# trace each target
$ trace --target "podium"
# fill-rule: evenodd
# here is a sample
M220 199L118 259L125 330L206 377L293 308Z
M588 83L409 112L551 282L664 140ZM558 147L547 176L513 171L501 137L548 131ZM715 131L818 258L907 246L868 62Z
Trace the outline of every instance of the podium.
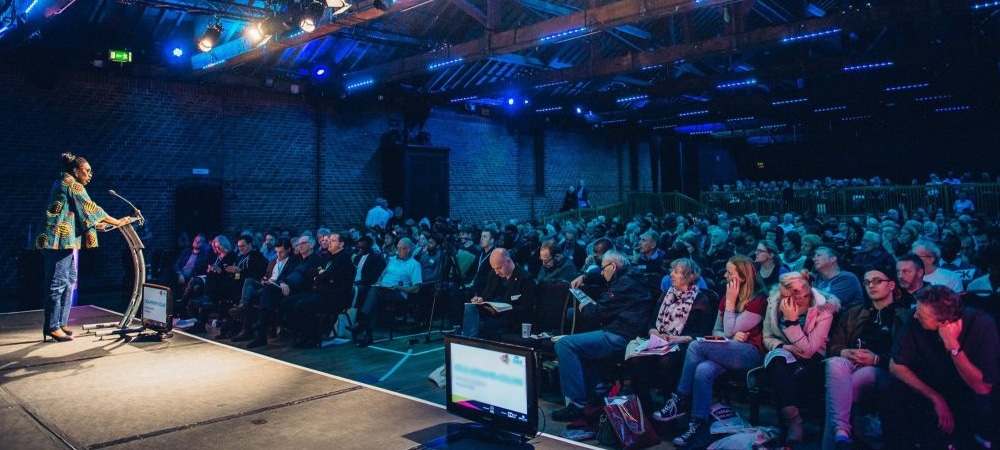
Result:
M131 217L127 224L103 228L99 231L110 232L117 229L122 234L128 246L132 261L134 274L129 303L122 318L119 322L84 325L82 329L101 337L110 335L123 336L134 333L139 333L141 338L150 338L158 340L164 337L171 337L171 322L170 312L172 305L169 288L145 284L146 268L143 251L144 245L131 224L136 221L143 221L142 217ZM155 303L165 309L160 314L162 320L147 321L144 316L142 325L133 327L132 323L144 302L144 296L147 286L155 288L160 291L166 290L163 301ZM152 330L154 334L142 334L148 330Z

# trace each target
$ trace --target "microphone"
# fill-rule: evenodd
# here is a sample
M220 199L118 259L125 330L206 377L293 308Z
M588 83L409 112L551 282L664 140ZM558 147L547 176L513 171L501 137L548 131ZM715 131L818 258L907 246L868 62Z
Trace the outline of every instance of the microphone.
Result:
M133 208L134 213L140 226L144 225L144 218L141 213L139 209L131 202L125 198L118 194L113 189L108 191L109 194L116 197L120 199L126 203Z

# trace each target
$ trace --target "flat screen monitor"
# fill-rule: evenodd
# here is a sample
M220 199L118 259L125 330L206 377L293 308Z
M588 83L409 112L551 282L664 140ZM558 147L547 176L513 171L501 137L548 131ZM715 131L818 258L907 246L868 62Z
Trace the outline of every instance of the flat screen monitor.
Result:
M172 327L172 308L173 304L172 293L170 288L154 284L147 283L143 285L142 294L142 322L143 326L149 329L164 332L169 332Z
M538 415L536 373L536 359L534 351L528 348L484 340L448 335L445 340L446 394L446 407L450 413L493 429L531 438L538 433Z

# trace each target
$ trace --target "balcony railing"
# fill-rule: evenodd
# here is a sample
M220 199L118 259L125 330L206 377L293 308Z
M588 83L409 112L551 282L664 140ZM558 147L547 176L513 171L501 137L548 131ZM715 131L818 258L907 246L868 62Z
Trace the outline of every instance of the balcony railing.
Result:
M713 209L723 210L732 215L741 215L753 212L760 214L773 214L812 211L820 215L847 216L873 214L881 214L891 208L913 211L921 207L930 214L936 213L939 209L949 216L954 215L953 206L960 192L966 193L973 202L977 213L996 214L1000 209L1000 184L984 184L938 185L920 185L877 187L849 187L822 189L794 189L790 198L785 198L785 194L779 191L702 192L701 201Z

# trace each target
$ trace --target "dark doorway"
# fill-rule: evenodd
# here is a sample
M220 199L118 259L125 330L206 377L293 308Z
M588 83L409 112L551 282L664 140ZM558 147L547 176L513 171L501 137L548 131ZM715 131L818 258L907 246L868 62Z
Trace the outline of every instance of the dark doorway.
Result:
M433 221L438 217L448 217L450 213L450 194L449 149L440 147L408 146L393 144L384 144L380 150L382 156L384 193L391 206L401 206L406 217L419 218L426 217Z
M223 189L221 180L205 179L196 179L180 182L176 189L175 212L175 237L183 232L192 238L199 233L204 233L208 240L222 232L223 199Z

